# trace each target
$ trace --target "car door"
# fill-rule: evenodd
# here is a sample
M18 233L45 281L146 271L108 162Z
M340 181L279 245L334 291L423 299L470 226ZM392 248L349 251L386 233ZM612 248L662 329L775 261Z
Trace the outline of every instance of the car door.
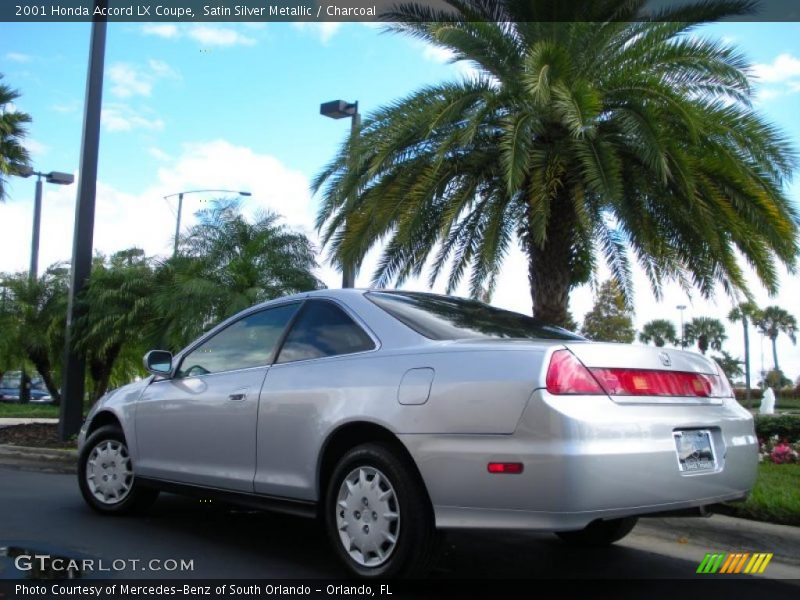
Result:
M360 374L363 355L377 349L377 340L343 307L334 302L321 299L308 299L293 322L264 384L258 416L257 470L254 489L256 493L309 500L315 499L317 460L328 413L337 406L358 404L369 391Z
M285 329L301 304L294 302L250 313L229 324L184 353L171 378L155 379L144 392L136 407L137 473L142 476L183 483L247 492L252 492L256 457L256 432L259 396L271 360Z

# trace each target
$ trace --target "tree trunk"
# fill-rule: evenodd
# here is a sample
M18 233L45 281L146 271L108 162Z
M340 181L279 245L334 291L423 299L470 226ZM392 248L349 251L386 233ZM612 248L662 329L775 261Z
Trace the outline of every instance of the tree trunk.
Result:
M52 369L48 358L38 355L29 355L29 358L34 365L37 371L42 378L46 388L50 394L54 405L60 405L61 401L61 397L57 386L52 376Z
M533 316L547 323L564 327L570 322L569 308L569 293L572 287L573 274L570 262L573 251L573 240L575 219L569 200L559 197L554 200L554 209L550 216L546 231L546 239L542 248L535 245L532 240L528 239L529 279L533 309ZM569 207L561 211L557 210L558 206Z
M751 389L750 391L751 384L750 361L749 338L749 330L747 317L742 313L742 318L745 349L744 353L745 369L745 375L746 391L745 398L749 408L754 408L754 404L750 402L751 398Z
M90 399L93 404L104 394L108 388L110 377L115 362L120 352L121 346L117 344L110 347L103 356L101 360L94 359L90 361L90 375L93 381L93 387L92 394Z
M779 371L778 357L777 352L777 348L776 344L777 336L775 337L771 337L773 355L774 365L774 369L775 371Z

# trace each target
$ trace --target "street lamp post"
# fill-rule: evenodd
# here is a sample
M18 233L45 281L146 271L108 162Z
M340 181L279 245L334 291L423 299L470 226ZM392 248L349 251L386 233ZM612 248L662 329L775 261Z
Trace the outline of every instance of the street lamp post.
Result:
M60 185L71 185L74 181L74 177L72 174L54 171L47 173L35 171L29 166L19 170L19 175L26 178L36 174L37 177L35 195L31 251L29 277L32 281L36 280L38 273L38 258L43 185L42 184L42 176L49 183Z
M675 306L680 312L681 334L680 340L681 348L686 348L686 343L684 327L684 312L687 306L683 304Z
M164 196L165 200L178 195L178 209L176 219L176 224L174 244L173 257L177 256L179 241L183 201L184 194L201 193L230 193L237 194L244 197L252 196L251 192L223 189L201 189L199 190L189 190L171 194Z
M351 117L351 140L353 140L359 135L361 126L361 116L358 110L358 101L353 103L349 103L343 100L335 100L320 104L320 114L327 117L335 119L340 119L346 117ZM342 269L343 277L342 288L353 288L355 284L355 265L349 264L343 264Z

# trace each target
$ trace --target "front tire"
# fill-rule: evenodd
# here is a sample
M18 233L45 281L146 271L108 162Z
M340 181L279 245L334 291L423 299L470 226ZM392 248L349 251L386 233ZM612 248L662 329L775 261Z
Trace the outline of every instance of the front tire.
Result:
M633 529L638 521L638 517L630 517L626 518L592 522L586 528L576 531L557 532L556 535L568 544L577 546L600 547L610 545L628 535Z
M117 427L109 425L99 428L87 439L80 453L78 463L78 475L80 491L87 504L93 509L104 514L123 515L146 509L155 501L159 491L143 487L137 483L134 475L132 462L123 432Z
M391 577L418 577L426 573L436 554L436 533L432 511L424 486L411 465L387 444L371 443L354 447L340 459L329 482L324 504L324 520L329 537L338 556L352 573L364 578Z

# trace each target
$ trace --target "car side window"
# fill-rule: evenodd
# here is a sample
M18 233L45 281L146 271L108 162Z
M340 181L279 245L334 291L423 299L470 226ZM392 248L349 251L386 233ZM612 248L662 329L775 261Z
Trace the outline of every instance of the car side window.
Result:
M184 357L176 374L177 378L182 378L267 365L288 323L299 307L301 303L294 303L264 310L247 316L233 323L197 347Z
M331 302L314 300L309 300L305 305L292 327L280 352L277 362L282 363L367 351L375 348L375 344L362 328L358 325L341 309Z

